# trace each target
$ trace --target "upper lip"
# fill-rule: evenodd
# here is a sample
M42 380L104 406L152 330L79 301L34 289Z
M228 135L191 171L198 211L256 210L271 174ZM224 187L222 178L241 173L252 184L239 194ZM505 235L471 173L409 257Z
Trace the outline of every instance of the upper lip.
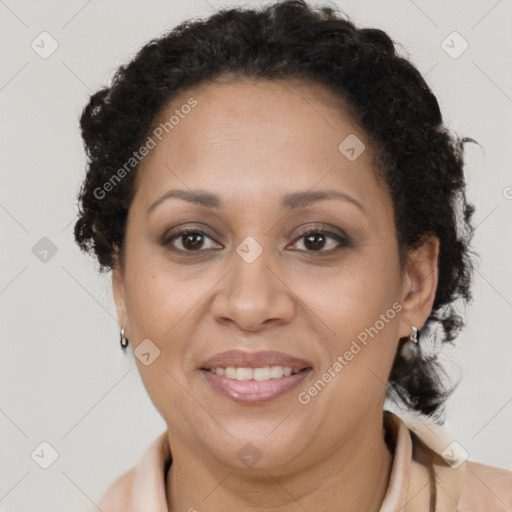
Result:
M249 352L238 350L230 350L216 355L203 362L201 366L202 369L210 369L232 367L239 367L254 368L270 366L277 366L290 367L294 370L301 370L312 366L308 361L277 351L271 351Z

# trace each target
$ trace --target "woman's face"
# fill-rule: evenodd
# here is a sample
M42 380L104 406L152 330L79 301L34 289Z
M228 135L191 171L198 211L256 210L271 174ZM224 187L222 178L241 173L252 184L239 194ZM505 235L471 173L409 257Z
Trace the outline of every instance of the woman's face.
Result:
M401 271L390 195L373 170L369 141L331 94L320 86L303 83L240 80L198 87L182 93L161 115L162 123L174 119L152 137L156 143L142 161L127 223L124 272L114 272L114 292L120 323L124 322L146 390L168 426L173 454L194 454L195 458L242 469L257 460L258 468L299 468L310 465L352 441L362 442L371 429L379 433L386 384L400 337L408 336L411 324L421 328L430 311L437 280L435 244ZM243 369L222 377L204 369L212 357L234 349L249 355L272 350L282 354L276 359L249 360L221 359L212 366L237 367L293 366L302 372L283 377L278 367L270 377L265 369L250 373ZM182 196L161 198L174 189ZM179 236L180 228L193 232Z

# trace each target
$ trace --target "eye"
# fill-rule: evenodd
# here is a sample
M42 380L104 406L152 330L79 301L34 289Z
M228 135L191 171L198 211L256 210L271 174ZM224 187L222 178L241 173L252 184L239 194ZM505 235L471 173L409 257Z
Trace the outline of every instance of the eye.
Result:
M214 244L212 247L205 247L205 243L207 239L213 242L213 239L202 230L195 228L183 228L164 238L163 243L164 246L170 246L170 249L175 251L190 252L199 251L204 249L219 248L223 247ZM178 242L178 248L173 242Z
M164 237L161 244L176 252L198 252L209 249L220 249L223 247L215 243L213 239L207 233L200 229L188 227L180 229ZM348 237L323 229L314 228L301 233L295 243L301 240L305 249L293 249L301 251L308 252L334 253L350 245ZM210 246L208 246L208 241L210 241Z
M304 249L298 249L308 252L325 252L329 253L336 252L342 248L342 246L348 246L349 244L348 239L344 236L329 231L317 229L311 229L299 235L298 241L303 241Z

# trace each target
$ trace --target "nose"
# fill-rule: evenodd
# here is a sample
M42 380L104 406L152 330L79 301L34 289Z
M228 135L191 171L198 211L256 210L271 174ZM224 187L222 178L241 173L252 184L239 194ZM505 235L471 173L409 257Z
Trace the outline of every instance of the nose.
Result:
M231 323L236 324L239 329L246 331L258 331L270 325L283 325L291 322L295 314L296 308L292 292L276 269L269 266L270 262L263 251L259 258L249 264L236 254L233 255L234 267L222 281L222 288L218 291L211 305L211 313L217 322L226 324Z

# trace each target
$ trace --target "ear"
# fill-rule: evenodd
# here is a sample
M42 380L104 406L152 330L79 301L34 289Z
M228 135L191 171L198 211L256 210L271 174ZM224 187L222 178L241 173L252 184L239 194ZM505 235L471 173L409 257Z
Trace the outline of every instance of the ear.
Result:
M404 278L403 283L401 323L400 328L400 337L408 337L413 324L419 331L425 323L431 312L436 292L438 280L439 239L434 235L425 235L419 247L408 252Z
M120 262L119 261L119 250L117 245L114 245L115 252L114 257L114 266L112 270L112 287L115 304L116 306L117 316L120 326L120 330L126 323L127 318L126 311L125 291L124 282L124 277Z

